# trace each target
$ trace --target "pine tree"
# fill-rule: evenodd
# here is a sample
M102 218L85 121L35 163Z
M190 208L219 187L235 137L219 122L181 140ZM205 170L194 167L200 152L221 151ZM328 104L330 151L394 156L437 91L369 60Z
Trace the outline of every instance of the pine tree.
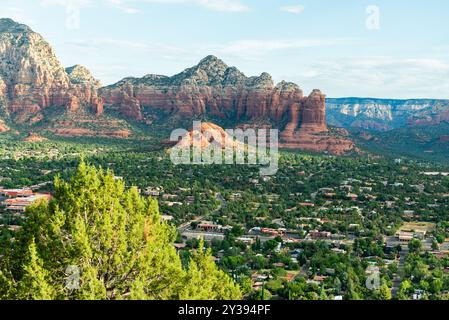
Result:
M324 285L323 285L320 287L319 300L323 300L324 301L329 300L329 298L325 290Z
M201 240L197 251L191 258L189 264L189 268L187 272L187 280L183 291L181 294L181 299L186 299L205 300L203 299L214 300L222 299L229 300L237 300L243 298L239 288L234 283L230 277L222 271L217 269L213 260L210 249L204 250L204 241Z
M409 300L409 293L412 287L412 283L408 280L404 280L401 284L399 290L399 292L397 298L400 300Z
M8 299L12 296L14 296L14 293L13 293L15 289L12 282L10 277L8 276L0 269L0 300L4 300Z
M69 183L58 178L55 181L55 192L53 201L37 203L27 209L27 218L11 249L7 251L2 262L3 271L0 275L0 295L8 285L17 288L17 293L11 289L10 298L29 299L180 299L217 299L240 298L240 291L228 275L218 269L208 252L195 255L188 270L184 270L173 244L176 237L176 229L161 221L157 201L141 197L136 188L126 189L123 181L114 179L113 173L86 165L83 160ZM201 285L200 279L209 284L207 293Z
M391 290L388 286L387 284L384 284L377 290L376 295L379 300L390 300L392 299L392 295Z
M23 267L24 274L18 288L18 294L21 299L34 300L52 300L55 296L54 287L48 282L50 278L48 271L44 268L42 259L38 255L34 238L29 247L29 260Z

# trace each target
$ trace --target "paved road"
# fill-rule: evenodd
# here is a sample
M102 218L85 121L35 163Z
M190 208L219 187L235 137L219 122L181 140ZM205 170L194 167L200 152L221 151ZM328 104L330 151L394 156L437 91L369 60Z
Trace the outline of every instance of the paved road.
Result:
M199 222L204 219L204 216L200 216L193 220L182 224L177 228L179 233L181 233L187 231L190 227L192 222Z
M402 249L398 256L400 256L399 261L398 270L393 279L392 294L393 297L397 297L402 280L403 273L404 269L404 265L408 254L409 253L408 246L402 246Z

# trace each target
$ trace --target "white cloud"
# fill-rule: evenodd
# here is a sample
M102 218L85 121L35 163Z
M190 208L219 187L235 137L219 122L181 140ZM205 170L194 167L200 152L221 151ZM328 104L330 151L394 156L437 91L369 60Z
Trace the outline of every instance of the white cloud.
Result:
M299 14L303 12L304 12L305 8L303 5L289 5L287 6L283 6L279 9L282 11L291 13L295 14Z
M298 71L302 82L319 84L324 89L330 91L330 95L349 96L364 96L386 98L447 98L449 94L449 62L437 59L425 58L407 58L403 59L385 56L351 57L318 62Z
M128 6L125 0L105 0L107 4L111 5L112 6L117 9L118 9L124 13L129 14L135 14L141 12L138 9Z
M141 12L130 4L146 3L149 4L172 5L176 4L181 5L192 5L213 11L226 12L241 12L248 11L249 7L245 5L239 0L103 0L103 2L118 9L127 14L133 14ZM82 8L95 4L95 0L40 0L40 4L43 6L58 5L68 7L68 6Z
M69 44L81 47L92 48L100 50L113 47L112 48L133 50L137 52L156 51L164 55L188 54L201 55L215 54L222 58L231 57L235 57L249 59L262 56L276 51L294 49L339 45L348 43L352 41L351 39L338 38L334 39L284 39L256 40L252 39L235 41L227 44L195 44L182 48L173 45L116 39L110 38L95 38L91 39L74 40L67 43Z
M34 25L36 21L28 16L28 14L21 8L14 6L8 6L8 5L4 7L1 3L0 6L1 17L7 17L12 19L17 22L29 25Z
M342 45L350 43L354 40L350 39L342 38L337 38L333 39L268 39L264 40L256 39L239 40L223 45L206 45L201 49L205 52L213 52L221 56L228 57L234 57L246 60L260 60L267 55L284 50L289 50L329 46Z
M150 43L137 41L125 40L109 38L93 38L91 39L86 39L74 40L67 42L67 44L91 50L108 51L112 49L119 50L125 50L128 54L129 58L132 59L132 54L137 53L158 52L156 53L165 54L169 53L172 54L185 54L189 51L173 46L164 44L156 43Z
M285 39L287 40L279 39L274 40L243 40L234 42L224 48L224 51L229 53L248 52L256 51L260 53L260 52L285 49L300 48L312 47L325 46L339 44L343 42L347 42L347 39Z
M193 5L201 7L210 10L214 11L227 12L242 12L247 11L250 9L239 0L134 0L137 1L149 3L166 4L178 4Z
M82 8L90 5L93 2L90 0L41 0L40 3L43 6L48 6L57 5L67 7L71 6L72 7Z

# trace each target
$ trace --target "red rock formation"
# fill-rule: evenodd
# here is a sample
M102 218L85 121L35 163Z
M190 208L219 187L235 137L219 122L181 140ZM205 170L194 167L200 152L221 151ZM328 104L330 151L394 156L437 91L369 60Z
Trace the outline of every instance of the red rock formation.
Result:
M98 116L102 115L104 111L104 103L102 99L98 97L94 97L91 102L92 104L92 111Z
M264 72L258 77L247 77L234 67L229 67L222 61L212 56L208 56L197 65L171 77L149 75L139 79L127 78L114 85L99 90L99 83L86 68L77 65L66 69L62 67L49 44L39 35L26 26L18 24L9 19L0 19L0 103L15 122L23 123L36 123L43 120L45 109L49 107L61 107L67 112L85 115L89 112L98 116L103 113L104 106L115 108L128 119L139 121L146 121L142 111L142 107L149 107L163 111L181 120L187 119L206 114L216 116L239 123L254 122L262 120L280 126L287 119L288 123L281 136L281 141L287 147L313 149L319 151L339 152L349 148L350 143L327 134L325 103L325 96L318 90L314 90L310 96L304 98L302 90L295 84L282 82L275 86L270 75ZM105 129L102 121L94 122L102 131L97 134L77 123L62 129L57 121L50 126L55 133L65 135L88 135L127 136L131 133L126 130L115 130L126 126L120 125L115 128ZM81 121L84 117L75 117L77 121ZM335 151L333 145L341 145Z
M325 95L319 90L315 89L303 102L302 104L300 120L301 125L300 130L303 134L327 132L326 114L325 99Z
M348 134L342 131L337 134L329 134L326 123L325 96L318 90L314 90L309 97L304 98L301 105L293 104L290 106L289 121L284 130L280 135L281 148L300 149L316 152L325 152L340 155L348 152L354 150L355 144L350 140L343 137Z
M30 132L27 137L23 139L23 141L28 142L34 143L35 142L42 142L47 140L47 139L37 134Z
M101 89L101 96L105 104L116 108L124 115L134 120L140 120L144 118L141 110L142 106L146 106L161 110L179 119L192 118L205 114L217 116L240 123L247 121L266 120L279 124L288 118L288 122L280 136L282 146L288 148L298 148L316 151L327 151L333 153L342 153L353 149L354 145L350 140L327 134L325 99L325 95L318 90L314 90L308 97L304 97L302 91L297 85L292 83L282 82L275 86L270 75L265 73L258 77L248 77L233 67L229 67L222 61L213 56L209 56L202 60L198 65L172 77L149 75L140 79L132 78L127 78L114 85ZM315 135L320 134L319 138Z
M232 137L222 128L212 123L203 123L202 121L200 128L195 128L187 133L176 145L177 148L185 148L196 147L202 150L208 148L212 146L216 147L220 149L224 149L229 147L242 150L243 152L245 149L245 145L241 142L236 140Z
M127 78L114 85L101 89L101 95L106 105L116 106L121 113L135 120L142 120L140 106L147 106L167 112L178 118L195 117L206 113L221 117L234 117L236 121L243 119L253 119L270 118L276 121L280 121L292 103L299 103L303 97L303 93L296 84L282 82L274 86L271 76L265 73L258 77L252 77L248 78L235 68L229 67L216 57L210 56L202 60L198 65L170 78L156 75L149 75L139 79Z
M290 149L298 149L310 151L315 152L325 152L336 155L341 155L355 150L355 146L354 142L349 139L331 135L325 135L323 136L311 134L312 135L298 135L291 139L282 141L280 146L281 148Z
M325 95L318 90L314 90L309 96L302 99L300 103L292 103L289 108L288 118L289 120L284 130L281 134L281 142L285 142L286 145L294 145L296 141L303 140L307 136L319 133L324 133L328 131L327 128L325 112Z
M1 119L0 122L0 133L8 132L10 129Z
M132 119L139 121L143 119L143 118L140 101L137 98L131 97L126 93L123 93L123 96L120 101L120 112L125 116Z
M71 112L76 112L80 107L80 103L79 99L75 96L72 96L68 95L67 98L68 103L67 105L67 109Z
M78 66L72 67L66 72L56 57L52 49L42 36L32 31L29 27L17 23L9 19L0 19L0 100L3 100L7 111L17 123L35 121L42 118L42 110L51 106L65 108L73 113L83 107L91 109L99 115L102 111L102 103L97 94L99 84L88 72L85 68Z

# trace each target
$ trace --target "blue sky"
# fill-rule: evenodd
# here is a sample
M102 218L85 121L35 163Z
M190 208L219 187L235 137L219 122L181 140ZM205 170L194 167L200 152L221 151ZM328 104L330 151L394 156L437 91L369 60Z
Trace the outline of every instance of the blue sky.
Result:
M0 16L9 17L29 25L49 41L64 65L83 64L104 84L114 83L127 76L142 76L149 73L172 75L195 64L206 55L213 54L224 60L227 64L236 66L248 76L269 72L276 81L284 80L296 82L307 92L319 87L330 97L356 96L390 98L449 98L449 0L347 0L343 1L327 0L23 0L1 0L0 5Z

